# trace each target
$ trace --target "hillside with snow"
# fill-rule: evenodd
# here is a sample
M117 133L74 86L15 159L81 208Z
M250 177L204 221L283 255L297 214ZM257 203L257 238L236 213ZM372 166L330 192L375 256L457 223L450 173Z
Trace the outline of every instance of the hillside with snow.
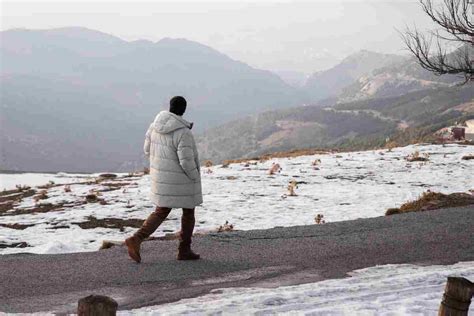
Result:
M449 145L414 145L390 150L384 150L338 153L328 153L290 158L279 158L224 166L202 167L204 204L197 209L196 232L201 233L213 231L227 222L239 230L263 229L279 226L310 225L315 223L315 218L319 213L328 222L383 216L387 208L396 207L407 201L415 199L428 190L446 193L465 192L474 189L474 160L462 160L462 156L474 155L474 146L453 144ZM99 174L13 175L0 174L1 188L5 190L0 197L0 254L27 252L36 253L63 253L99 250L103 240L122 240L135 231L154 208L148 198L150 176L139 174L121 174L115 178L99 178ZM175 210L154 235L161 236L178 231L180 223L180 210ZM428 162L408 162L404 158L416 151L429 157ZM274 162L281 165L281 172L271 175L267 172ZM287 188L290 181L296 182L295 196L291 196ZM14 186L36 185L31 188L22 187L21 193ZM37 187L42 178L45 185Z

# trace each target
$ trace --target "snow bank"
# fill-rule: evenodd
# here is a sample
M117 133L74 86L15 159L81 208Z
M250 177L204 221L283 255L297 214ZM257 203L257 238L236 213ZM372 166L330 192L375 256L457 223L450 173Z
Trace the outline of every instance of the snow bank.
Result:
M455 275L474 280L474 262L463 262L457 264L446 266L388 265L361 269L350 273L351 277L293 286L289 286L274 288L235 288L214 290L209 294L201 297L186 299L173 303L119 312L119 315L249 315L272 315L276 314L293 315L437 315L447 277Z

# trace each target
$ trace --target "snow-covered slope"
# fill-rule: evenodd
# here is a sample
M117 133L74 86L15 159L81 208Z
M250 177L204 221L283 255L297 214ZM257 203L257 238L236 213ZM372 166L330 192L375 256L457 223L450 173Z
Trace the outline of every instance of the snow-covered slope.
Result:
M261 229L274 227L314 224L316 215L321 213L328 222L383 216L387 208L396 207L405 201L414 199L428 189L445 193L464 192L474 188L474 160L461 160L463 155L474 154L474 146L445 145L416 145L394 149L390 152L383 150L321 155L274 159L254 164L233 164L226 168L219 166L202 169L204 204L197 209L197 231L213 230L227 221L239 230ZM64 185L47 188L44 198L35 202L34 196L25 197L9 211L0 211L0 254L24 252L43 253L60 253L98 250L103 240L122 240L137 228L98 228L82 229L78 224L90 221L90 216L100 219L144 219L154 209L148 198L149 177L133 175L110 180L96 181L97 174L83 178L73 174L70 179L78 183L70 185L70 192L65 192ZM180 220L180 210L175 210L154 235L161 235L179 230ZM430 160L426 163L408 162L403 158L417 150L422 154L429 154ZM287 185L292 180L297 181L296 196L287 196ZM93 191L103 203L85 203L85 196ZM282 166L282 172L269 176L268 170L274 161ZM25 248L13 248L8 246L22 242ZM29 184L24 178L18 178L18 184ZM317 159L322 161L316 167L311 164ZM62 173L59 181L68 181ZM54 209L39 208L45 204Z

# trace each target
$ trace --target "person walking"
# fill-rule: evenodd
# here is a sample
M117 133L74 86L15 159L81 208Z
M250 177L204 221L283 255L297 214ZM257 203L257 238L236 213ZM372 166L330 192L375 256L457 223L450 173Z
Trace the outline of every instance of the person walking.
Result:
M140 229L132 236L125 240L129 255L136 263L141 263L140 247L141 243L154 232L167 217L172 208L182 208L181 229L179 235L178 260L195 260L200 258L199 254L194 253L191 249L191 241L195 223L195 207L203 202L201 186L200 164L196 145L191 130L193 124L182 118L188 104L183 96L175 96L170 101L169 111L161 111L150 126L145 136L144 151L150 161L151 199L156 206L155 210L146 220Z

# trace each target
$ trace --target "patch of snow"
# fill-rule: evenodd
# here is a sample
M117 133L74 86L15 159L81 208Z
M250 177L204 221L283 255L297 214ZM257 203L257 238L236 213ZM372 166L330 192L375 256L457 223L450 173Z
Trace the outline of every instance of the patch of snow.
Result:
M15 189L17 185L23 186L27 185L32 187L46 184L52 181L57 184L63 184L75 182L79 181L83 177L88 177L91 175L75 174L71 174L61 173L53 174L31 173L7 173L9 174L0 173L0 191L4 190L8 190Z
M447 276L459 276L474 280L474 262L462 262L453 265L445 266L419 266L406 264L377 266L358 270L349 273L350 277L339 279L332 279L314 283L274 288L230 288L213 290L210 294L195 298L181 300L174 303L117 312L121 316L136 315L247 315L272 315L276 314L297 315L436 315L439 308Z

